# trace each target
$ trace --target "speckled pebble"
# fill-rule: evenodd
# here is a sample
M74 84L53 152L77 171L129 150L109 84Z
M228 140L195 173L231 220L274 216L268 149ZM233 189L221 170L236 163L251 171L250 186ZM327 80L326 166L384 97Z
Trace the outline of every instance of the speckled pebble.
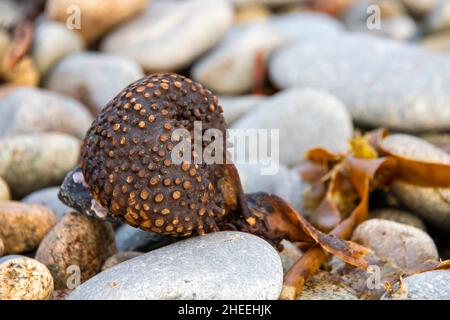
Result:
M48 188L42 189L34 192L30 194L20 201L24 203L35 204L41 204L51 209L55 214L56 219L59 221L64 214L74 210L60 201L58 197L59 187L50 187Z
M0 202L0 236L3 240L6 253L21 253L33 250L38 247L39 243L55 224L56 222L53 212L45 206L39 205L24 204L16 201L9 201L5 202Z
M31 88L19 88L10 92L7 96L0 100L0 136L37 133L51 131L66 133L79 138L82 138L93 120L92 116L85 107L79 102L71 97L43 89Z
M58 133L41 133L32 135L17 135L9 137L0 138L0 175L8 184L11 189L12 193L15 197L22 197L34 191L45 187L59 184L63 179L66 173L78 163L80 142L75 138L66 134Z
M359 225L353 233L352 240L365 246L373 250L378 257L387 259L393 262L398 266L406 270L411 269L429 260L436 260L439 258L435 243L429 235L423 231L414 227L387 220L379 219L370 219Z
M108 257L112 256L116 252L116 248L113 229L110 223L98 220L79 213L72 212L64 215L54 228L48 234L41 243L36 254L36 259L46 265L52 274L55 285L55 289L73 289L72 285L74 284L72 277L75 273L71 266L79 267L80 283L82 283L96 274L101 271L101 267Z
M449 232L450 228L450 189L440 188L429 188L414 186L403 182L397 181L392 184L391 191L404 205L417 214L426 221L445 232ZM429 161L446 164L450 164L450 155L444 151L438 148L424 140L413 136L402 134L394 134L387 137L383 142L383 147L405 157L421 161Z
M134 61L130 59L110 54L95 52L82 52L69 55L62 59L51 71L46 79L45 86L49 89L69 95L83 101L91 110L95 114L103 108L107 102L113 98L117 93L130 83L142 77L143 72L140 66Z
M0 259L0 300L47 300L51 298L53 290L53 280L49 271L44 265L33 259L20 256L7 256Z
M236 299L240 300L255 299L277 299L281 290L283 273L280 259L278 253L266 242L260 238L246 233L236 232L215 232L203 236L190 238L150 252L120 264L99 274L79 287L69 296L69 300L96 299L114 300L129 299L194 299Z

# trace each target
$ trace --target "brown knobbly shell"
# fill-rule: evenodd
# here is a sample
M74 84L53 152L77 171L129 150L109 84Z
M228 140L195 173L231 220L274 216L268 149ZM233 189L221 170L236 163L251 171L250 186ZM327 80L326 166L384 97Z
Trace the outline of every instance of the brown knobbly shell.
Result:
M64 215L61 219L42 241L36 253L35 258L49 268L54 280L54 285L56 290L67 289L69 284L73 285L78 279L74 276L76 271L75 267L79 268L79 274L81 283L92 277L101 271L101 267L108 258L116 253L116 248L114 231L111 223L107 222L76 212L71 212Z
M81 168L86 181L94 198L114 215L119 217L127 223L145 230L173 236L186 236L219 230L215 221L224 215L224 196L220 190L220 181L226 174L226 166L219 164L172 163L171 152L179 139L172 136L174 130L183 128L188 130L193 138L194 121L201 121L203 131L212 128L219 129L225 138L226 125L216 96L200 84L180 75L172 74L155 74L136 81L119 93L98 115L87 134L82 147ZM196 156L192 146L192 160Z

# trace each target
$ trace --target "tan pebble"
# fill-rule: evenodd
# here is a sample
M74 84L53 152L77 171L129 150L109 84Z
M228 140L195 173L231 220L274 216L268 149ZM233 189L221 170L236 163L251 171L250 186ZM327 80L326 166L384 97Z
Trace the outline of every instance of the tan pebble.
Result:
M53 290L53 280L50 272L46 266L36 260L30 258L19 256L7 256L0 260L0 300L47 300L51 298Z
M42 205L34 204L26 204L15 201L7 201L5 202L0 202L0 236L3 240L5 249L5 253L20 253L33 250L37 247L44 237L56 223L54 213L48 208Z
M102 267L102 271L103 271L112 267L118 264L136 257L141 255L144 253L132 251L123 251L125 252L120 252L108 258L105 262Z

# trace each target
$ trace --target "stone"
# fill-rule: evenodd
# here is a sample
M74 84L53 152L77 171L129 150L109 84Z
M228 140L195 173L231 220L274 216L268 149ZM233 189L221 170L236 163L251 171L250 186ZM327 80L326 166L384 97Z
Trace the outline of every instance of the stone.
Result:
M364 222L357 227L353 233L352 240L365 246L373 250L376 256L387 259L395 263L396 265L405 270L411 269L429 260L437 260L439 257L435 243L427 233L414 227L395 222L382 219L371 219Z
M281 245L283 246L283 250L279 253L283 268L283 273L286 274L289 270L298 260L302 255L303 253L295 244L291 242L286 240L282 240Z
M83 105L71 97L43 89L33 88L17 88L0 100L0 136L26 134L53 131L66 133L79 138L83 138L94 118Z
M66 289L64 290L57 290L53 291L52 297L51 300L55 300L59 301L61 300L65 300L68 295L69 295L72 290Z
M8 184L11 189L13 196L20 198L32 192L48 186L53 186L59 184L63 179L66 173L75 166L79 158L79 152L80 142L75 137L60 133L42 133L30 135L19 135L0 138L0 175Z
M355 31L370 32L388 36L395 39L402 40L407 40L412 38L417 32L417 27L415 21L407 14L405 9L400 1L382 0L363 0L361 1L355 1L344 13L343 20L349 30Z
M235 24L245 23L249 22L253 22L268 19L271 15L271 11L267 6L260 4L254 3L256 4L252 4L235 8L234 21Z
M37 24L34 35L32 51L32 56L41 75L45 76L52 67L61 59L65 56L75 52L81 51L84 49L85 45L83 38L77 33L69 29L65 24L58 22L47 20L43 20Z
M120 220L113 215L109 214L108 210L103 207L93 198L88 186L85 181L79 165L77 165L74 169L67 173L59 189L57 196L62 203L80 213L97 219L111 222L115 227L121 224Z
M6 56L9 55L12 50L16 50L13 41L13 36L7 30L7 26L8 22L3 19L3 12L0 13L0 26L4 27L0 31L0 61L6 61L0 64L0 78L9 85L14 86L37 86L39 82L39 72L33 60L28 53L25 55L13 65L7 61L11 60ZM0 5L0 10L5 9L3 1ZM5 24L1 23L2 19ZM13 22L18 24L18 21ZM14 28L12 25L10 29Z
M387 294L383 296L382 300L450 300L450 288L448 284L450 283L450 270L436 270L417 274L404 278L401 286L397 285L395 288L396 290L392 295Z
M36 253L36 259L48 267L53 277L56 290L67 289L74 289L78 280L82 283L101 271L101 268L105 260L116 253L116 248L113 229L110 223L101 221L76 212L71 212L64 215L54 228L52 229L42 241ZM80 279L75 279L73 276L76 271L73 267L78 268Z
M109 54L96 52L82 52L72 54L64 58L52 69L47 78L45 85L48 89L63 93L76 98L84 102L91 110L95 114L104 108L104 107L116 94L130 83L142 77L143 73L139 65L130 59Z
M166 245L174 241L169 237L165 237L160 235L156 233L146 231L124 224L117 228L115 237L118 251L150 251Z
M7 256L0 259L0 300L47 300L51 298L53 290L53 280L49 271L44 265L33 259L21 256Z
M48 0L46 7L46 14L48 18L65 23L69 26L77 29L86 40L91 43L116 26L139 13L147 6L148 0L111 0L107 1L97 0Z
M358 300L356 293L352 288L340 282L339 278L325 271L320 271L311 277L307 280L303 289L299 296L295 299L300 300Z
M326 14L318 12L301 12L299 13L293 13L274 15L270 21L270 22L274 27L291 41L301 41L303 38L311 36L318 37L316 36L331 35L336 34L344 30L344 25L338 20Z
M21 200L21 202L31 204L41 204L51 209L54 213L57 221L59 221L64 214L74 210L60 201L58 197L59 187L49 187L34 192L30 194Z
M0 202L6 201L10 200L11 196L10 190L9 187L5 181L0 177Z
M411 12L415 15L421 17L422 17L428 13L429 11L433 9L433 8L439 0L401 0L404 6Z
M300 163L304 156L305 152L314 147L323 147L338 151L344 151L347 147L347 140L352 137L353 128L350 116L342 102L332 95L324 91L311 88L292 88L273 95L232 125L232 129L279 129L279 158L282 165L293 166Z
M372 127L382 126L405 131L443 130L450 128L450 116L448 70L450 70L450 60L448 56L431 52L418 46L364 33L340 33L333 36L308 37L301 41L283 47L276 51L269 63L269 74L272 81L278 88L300 87L311 86L324 89L340 98L349 110L354 120L360 125Z
M46 207L41 205L24 204L16 201L0 202L0 237L3 241L6 254L28 252L37 248L42 240L55 224L56 220L52 211Z
M112 267L125 261L127 261L143 254L142 252L126 251L122 252L119 252L112 256L108 258L105 262L102 267L102 271L104 271Z
M226 121L230 124L242 117L246 113L251 110L261 102L267 99L267 97L262 95L242 95L240 96L222 96L218 98L219 102L223 109L223 113Z
M0 1L0 25L5 29L12 27L23 20L25 17L24 13L21 7L17 1L9 0Z
M446 133L426 133L421 135L418 137L432 144L438 148L445 151L445 152L450 153L450 134Z
M450 228L450 189L446 188L430 188L414 186L400 181L395 181L391 186L391 191L396 198L405 206L417 214L426 221L444 232L448 232ZM450 155L444 151L424 140L410 135L402 134L392 134L382 141L383 148L402 156L415 160L433 162L445 164L450 164Z
M198 57L216 45L233 22L233 10L228 1L221 0L213 1L191 0L182 2L163 0L154 0L143 14L113 31L104 39L101 45L101 50L130 58L138 62L147 72L168 71L175 71L188 66Z
M303 205L302 196L306 189L307 184L301 180L299 173L296 169L289 169L280 163L279 166L278 173L265 175L261 169L267 167L262 165L262 163L252 164L237 160L235 164L238 170L242 185L245 193L249 193L264 192L278 195L292 205L296 209L301 212L303 211Z
M450 28L450 3L445 0L438 0L434 6L432 10L430 10L425 18L425 25L428 32L434 32L444 30Z
M247 233L235 232L215 232L203 236L190 238L145 254L120 264L103 272L80 286L70 294L68 300L85 300L100 299L104 300L139 299L187 299L191 300L234 299L242 300L255 299L277 299L281 291L283 274L281 262L278 253L266 242L260 238Z
M194 65L191 72L192 78L203 84L217 94L228 95L236 95L249 92L253 85L253 77L256 60L259 53L266 60L275 49L286 42L287 38L273 26L267 22L256 22L237 25L230 29L220 44L196 63Z
M426 231L425 225L421 219L415 215L406 211L400 210L398 209L386 208L384 209L374 210L369 212L368 219L382 219L396 222L415 227L424 231Z
M68 172L61 185L58 194L58 198L66 205L85 215L97 218L102 218L108 216L106 212L100 216L99 216L95 210L95 202L85 181L79 165L77 165L74 169Z

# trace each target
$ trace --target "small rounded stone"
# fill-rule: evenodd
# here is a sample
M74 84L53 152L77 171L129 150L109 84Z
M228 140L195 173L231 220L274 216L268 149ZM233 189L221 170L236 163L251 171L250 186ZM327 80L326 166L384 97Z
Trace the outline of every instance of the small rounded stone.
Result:
M173 134L178 128L186 128L187 124L200 120L204 127L218 129L225 133L225 122L220 110L217 106L218 100L209 90L187 78L174 74L155 74L136 81L126 88L111 101L96 118L85 138L82 146L81 169L94 199L128 224L163 234L184 236L186 231L203 233L219 230L213 219L199 216L195 210L200 207L211 210L224 206L225 198L217 186L226 173L223 166L213 166L195 167L188 162L174 164L172 153L175 148ZM191 216L190 225L179 234L176 227L168 228L175 216L182 220L186 216ZM175 190L177 186L190 191L185 196L190 200L178 202L182 197L181 190ZM131 107L123 108L127 103ZM205 192L208 185L209 193Z
M46 266L36 260L21 256L7 256L0 259L0 300L47 300L51 298L53 290L53 281L52 276Z

